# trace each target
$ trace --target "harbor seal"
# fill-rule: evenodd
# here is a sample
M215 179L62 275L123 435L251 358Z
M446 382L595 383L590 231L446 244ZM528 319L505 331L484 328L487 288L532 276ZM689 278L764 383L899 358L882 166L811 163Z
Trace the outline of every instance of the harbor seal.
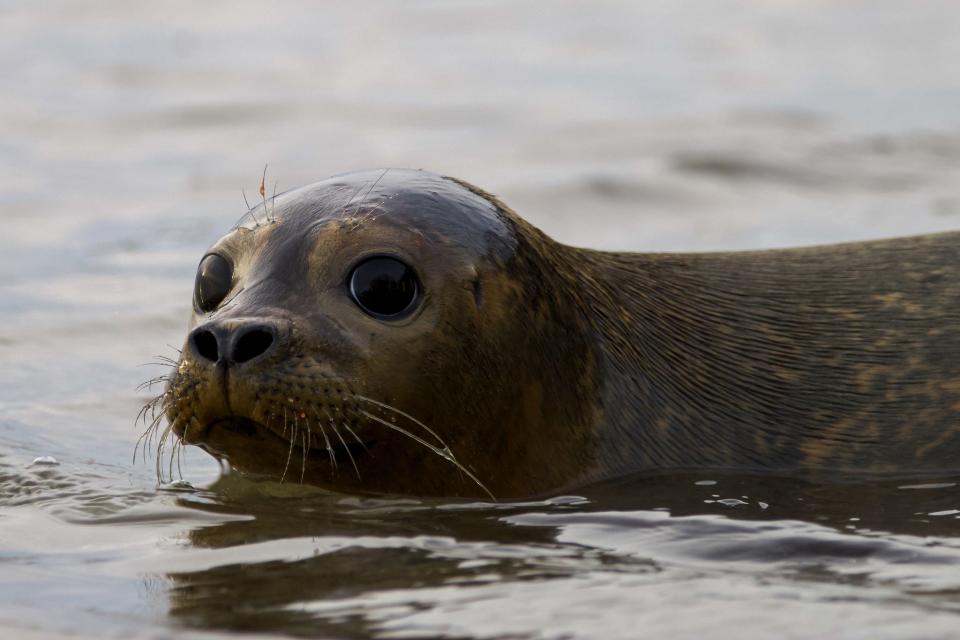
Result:
M459 180L411 169L349 173L265 199L205 253L198 268L190 333L157 405L180 442L199 446L243 471L343 490L431 495L516 497L539 494L649 469L721 469L780 474L915 473L960 469L960 233L797 249L691 254L611 253L565 246L550 239L489 193Z

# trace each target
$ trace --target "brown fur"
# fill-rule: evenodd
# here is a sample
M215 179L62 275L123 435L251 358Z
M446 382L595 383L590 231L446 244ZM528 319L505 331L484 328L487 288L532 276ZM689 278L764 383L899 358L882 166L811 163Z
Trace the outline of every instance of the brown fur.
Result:
M349 175L277 198L278 222L232 232L214 248L233 256L242 285L219 309L194 323L227 323L267 317L281 325L282 343L268 359L233 369L226 392L217 391L217 374L191 356L189 345L168 390L167 413L175 432L248 470L346 489L448 495L482 495L482 490L448 461L365 416L357 394L391 405L434 429L460 462L498 497L527 495L647 469L714 468L799 473L873 472L907 474L957 469L960 443L960 235L956 233L805 249L709 254L636 254L599 252L556 244L490 195L472 185L419 172ZM343 269L361 253L387 248L405 253L424 277L428 295L421 311L406 324L388 327L359 313L342 292ZM377 445L357 461L358 475L341 458L335 470L317 433L324 414ZM354 207L342 196L370 183L368 202ZM281 425L284 408L298 418L296 440L289 415ZM387 421L398 416L382 409L376 414Z

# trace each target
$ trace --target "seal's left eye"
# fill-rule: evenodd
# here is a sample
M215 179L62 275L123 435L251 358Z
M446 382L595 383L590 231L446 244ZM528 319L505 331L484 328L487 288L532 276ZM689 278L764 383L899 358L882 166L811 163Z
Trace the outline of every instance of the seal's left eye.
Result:
M229 292L232 286L233 268L229 261L217 254L208 254L201 262L198 268L195 285L194 300L197 309L205 313L213 310L220 304Z
M396 319L405 315L412 311L419 292L419 284L415 273L409 266L394 258L381 256L367 259L355 267L348 278L350 293L357 305L371 316L383 319Z

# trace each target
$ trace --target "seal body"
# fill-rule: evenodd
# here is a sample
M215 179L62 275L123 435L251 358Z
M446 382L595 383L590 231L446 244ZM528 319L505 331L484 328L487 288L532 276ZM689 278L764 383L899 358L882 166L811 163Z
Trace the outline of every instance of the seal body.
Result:
M463 182L420 171L391 170L347 174L277 196L253 210L207 252L199 272L192 328L162 401L172 432L247 471L348 490L445 495L526 496L653 468L720 468L779 473L903 473L956 470L960 462L960 234L950 233L904 239L788 250L697 254L610 254L558 244L524 221L496 198ZM411 303L395 315L367 308L358 281L389 303L407 294ZM377 258L402 269L365 278Z

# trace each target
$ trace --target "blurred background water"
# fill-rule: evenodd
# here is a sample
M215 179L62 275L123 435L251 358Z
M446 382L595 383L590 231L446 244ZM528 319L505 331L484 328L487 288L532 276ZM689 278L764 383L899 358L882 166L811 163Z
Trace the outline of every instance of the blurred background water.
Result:
M0 120L0 621L3 637L217 637L243 631L272 636L399 637L739 637L955 638L960 591L957 478L822 487L784 479L674 474L638 478L544 501L491 506L447 501L346 496L226 477L199 451L187 451L182 474L197 490L158 489L152 462L132 464L136 411L149 396L135 385L158 372L139 365L183 342L195 266L203 251L245 211L240 189L254 196L264 163L281 190L351 169L386 166L420 167L461 177L492 191L558 240L602 249L709 250L835 242L960 228L960 5L945 0L610 2L504 2L0 2L0 55L4 78Z

